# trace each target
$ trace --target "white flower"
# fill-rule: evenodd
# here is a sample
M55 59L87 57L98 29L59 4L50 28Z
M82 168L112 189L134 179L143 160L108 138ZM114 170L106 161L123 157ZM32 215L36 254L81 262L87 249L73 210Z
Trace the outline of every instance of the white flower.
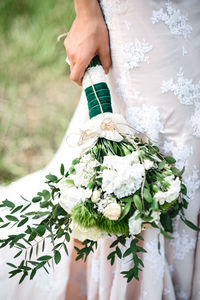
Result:
M104 216L111 220L118 220L121 214L121 206L117 203L111 203L107 205L104 211Z
M97 203L100 199L101 193L102 193L101 189L97 189L93 191L92 195L91 200L93 203Z
M71 213L72 208L76 205L85 200L91 197L92 191L89 189L80 188L76 188L74 185L70 184L64 180L59 183L58 186L60 189L60 193L61 193L60 197L58 201L61 206L66 212Z
M104 233L96 227L94 226L89 228L85 228L76 223L77 222L72 221L72 222L70 226L72 230L72 236L77 239L81 241L88 239L95 241L96 241L104 235Z
M131 218L130 217L128 222L129 228L129 232L131 235L135 235L139 234L142 230L142 226L143 220L141 218L137 218L136 220L136 216L140 213L138 212L140 211L136 210Z
M112 195L105 193L104 196L103 200L102 197L99 202L96 203L96 205L98 212L102 213L103 215L104 213L106 206L108 206L108 204L112 203L116 203L116 200Z
M150 159L145 159L144 162L145 169L147 170L151 169L154 165L153 161L149 160Z
M179 195L181 188L181 183L179 178L177 177L174 181L173 179L173 175L165 178L166 181L170 183L170 185L167 191L163 192L164 191L157 191L159 192L155 193L154 198L162 205L166 202L170 203L171 202L177 199Z
M94 168L98 166L99 164L99 162L92 157L91 154L85 154L81 159L79 163L74 166L75 170L75 173L73 177L75 185L78 187L81 186L87 187L90 181L94 175Z
M144 172L144 165L140 164L137 152L134 152L129 155L123 157L115 156L110 155L105 157L104 160L103 165L109 169L103 169L102 176L102 187L103 191L105 191L110 194L113 193L119 198L125 197L134 193L140 188L143 180Z
M161 212L159 211L152 211L151 216L151 217L154 219L150 221L152 222L156 222L154 223L158 224L160 220L160 216Z

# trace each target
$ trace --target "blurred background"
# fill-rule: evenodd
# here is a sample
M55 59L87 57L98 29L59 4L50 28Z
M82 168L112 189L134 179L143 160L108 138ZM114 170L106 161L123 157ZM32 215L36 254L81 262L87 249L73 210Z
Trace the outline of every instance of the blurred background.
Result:
M69 81L69 68L65 62L66 54L63 44L63 40L57 44L56 40L58 35L69 30L75 16L74 9L73 0L19 0L15 1L11 0L1 0L0 3L0 185L5 185L29 173L43 168L52 158L59 146L61 142L79 98L80 94L80 88Z

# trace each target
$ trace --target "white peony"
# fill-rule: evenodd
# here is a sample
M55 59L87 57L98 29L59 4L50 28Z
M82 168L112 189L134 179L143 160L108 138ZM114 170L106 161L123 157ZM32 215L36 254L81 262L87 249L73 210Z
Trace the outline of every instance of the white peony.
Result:
M76 223L77 222L72 221L71 225L70 223L70 227L72 230L72 236L77 239L81 241L83 241L87 239L94 240L92 241L96 241L100 238L103 237L104 233L101 230L94 226L89 228L85 228Z
M102 187L103 191L105 191L110 194L113 193L119 198L125 197L134 193L140 188L143 180L145 170L143 165L139 163L138 155L135 151L133 153L124 157L114 156L106 156L104 159L103 165L109 169L103 169L102 176Z
M64 210L69 213L71 213L72 208L76 205L80 203L85 200L90 198L92 194L92 191L89 189L79 188L81 187L77 188L72 184L68 183L65 179L58 184L59 189L60 187L60 192L61 194L59 200L58 198L59 203Z
M90 155L92 154L85 154L81 159L79 163L74 166L75 170L75 174L73 175L73 179L75 184L77 187L82 186L87 187L89 183L94 175L94 168L98 166L99 164L99 162Z
M171 202L177 199L179 195L181 188L181 183L179 178L178 177L174 180L173 175L165 178L166 181L170 183L170 185L167 191L163 192L164 191L157 191L159 192L155 193L154 198L158 201L160 205L162 205L166 202L170 203Z
M136 216L140 213L138 212L140 211L136 210L131 218L130 217L128 222L129 228L129 232L131 235L135 235L139 234L142 230L142 226L143 220L141 218L137 218L136 220Z
M111 220L118 220L121 214L121 206L117 203L112 203L108 204L105 208L104 212L104 216Z
M150 159L145 159L144 162L145 169L147 170L151 169L154 165L153 161L149 160Z

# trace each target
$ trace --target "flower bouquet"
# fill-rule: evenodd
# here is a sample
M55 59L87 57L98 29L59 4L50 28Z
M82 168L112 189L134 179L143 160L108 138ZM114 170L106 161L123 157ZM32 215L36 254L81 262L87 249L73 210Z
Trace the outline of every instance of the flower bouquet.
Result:
M66 172L63 163L60 169L60 178L52 174L46 176L46 183L48 188L40 192L31 200L24 199L24 204L17 205L6 198L0 205L9 212L0 218L0 228L15 226L18 232L0 240L0 248L7 246L18 249L14 257L23 257L20 264L8 263L11 268L10 278L21 272L20 284L29 274L31 280L40 268L44 268L46 272L54 263L58 264L61 259L61 251L62 247L68 256L67 245L72 237L82 242L82 248L75 247L77 254L77 260L82 259L86 260L89 254L95 250L99 239L108 236L112 237L112 241L107 259L113 265L117 256L120 260L128 256L133 263L131 269L123 272L123 276L129 281L134 278L139 279L139 273L144 265L138 253L146 252L139 242L142 238L141 232L149 228L156 228L167 238L172 239L173 225L172 220L178 215L185 224L195 230L200 229L185 218L184 211L188 206L186 186L182 183L182 175L185 169L179 170L174 166L175 161L174 157L166 157L161 154L159 148L148 139L146 141L136 135L121 115L112 112L111 99L109 89L106 83L104 71L97 57L95 57L90 64L84 76L83 83L88 103L90 119L81 130L77 147L80 147L80 156L73 160L70 168ZM50 241L51 249L46 253L46 240ZM126 243L128 238L131 243Z

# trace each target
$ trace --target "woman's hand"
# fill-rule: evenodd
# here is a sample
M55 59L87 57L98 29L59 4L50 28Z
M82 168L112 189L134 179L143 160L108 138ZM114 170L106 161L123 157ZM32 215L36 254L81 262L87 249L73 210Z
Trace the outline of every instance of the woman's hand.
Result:
M83 76L86 69L92 58L96 55L98 55L106 74L107 74L111 65L110 51L109 44L109 37L108 30L104 21L102 13L97 0L75 0L76 17L69 32L67 37L64 42L68 58L70 62L70 68L71 72L70 79L79 85L81 85Z

